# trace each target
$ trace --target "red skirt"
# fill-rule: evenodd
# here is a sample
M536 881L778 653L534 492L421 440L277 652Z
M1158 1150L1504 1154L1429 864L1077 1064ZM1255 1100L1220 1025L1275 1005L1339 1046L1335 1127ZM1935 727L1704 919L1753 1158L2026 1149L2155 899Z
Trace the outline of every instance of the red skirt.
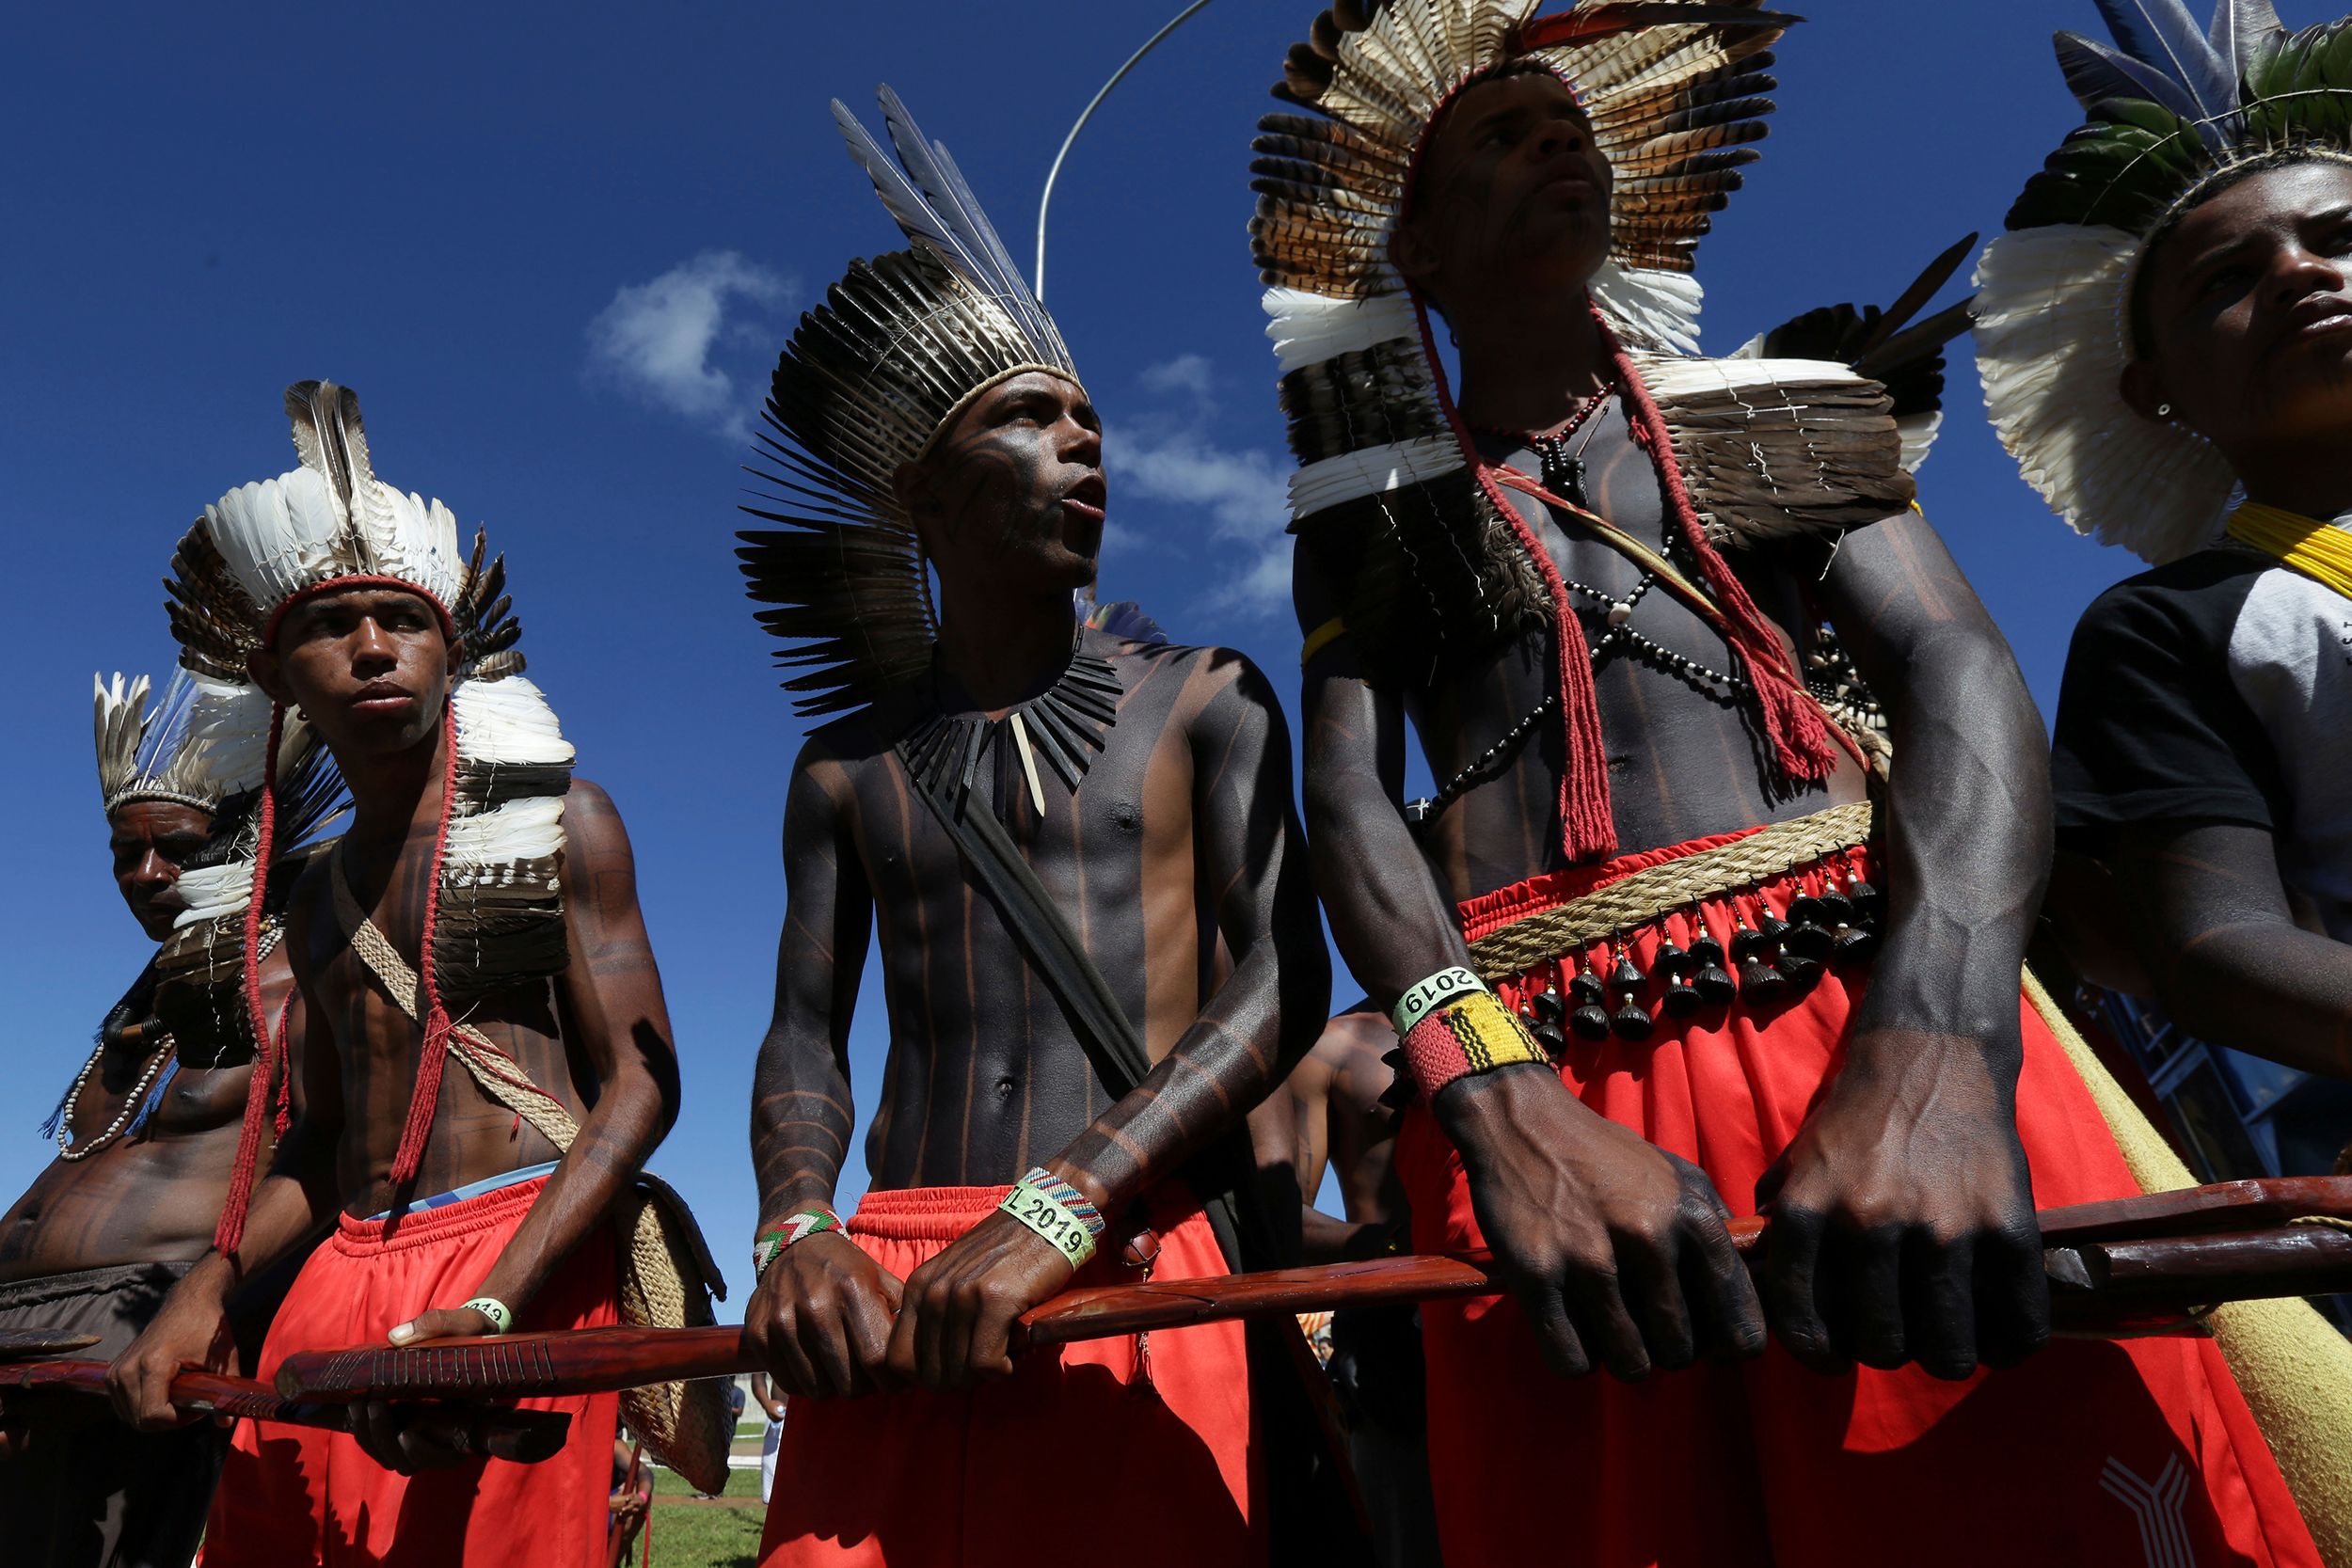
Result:
M2318 1565L2311 1538L2217 1346L2203 1338L2057 1342L2020 1367L1949 1384L1912 1368L1822 1377L1803 1370L1775 1344L1744 1367L1702 1366L1628 1386L1602 1373L1571 1382L1549 1374L1515 1300L1425 1304L1431 1466L1447 1568L1563 1562L1588 1568L1942 1565ZM1743 1002L1681 1021L1661 1013L1648 1041L1573 1041L1561 1076L1587 1106L1704 1168L1734 1212L1753 1213L1755 1182L1792 1138L1825 1082L1835 1075L1865 978L1831 974L1804 995L1753 1008ZM2130 1196L2138 1191L2087 1090L2031 1005L2021 1000L2025 1047L2017 1116L2040 1207ZM1424 1109L1416 1106L1401 1128L1397 1161L1411 1204L1417 1251L1446 1252L1483 1247L1460 1158ZM1729 841L1728 834L1541 879L1465 904L1461 915L1470 937L1631 872ZM1776 908L1799 891L1794 875L1762 884ZM1727 900L1705 906L1719 938L1733 923ZM1656 929L1632 941L1636 964L1648 971ZM1695 933L1678 913L1665 924L1686 946Z
M379 1466L345 1433L239 1421L216 1494L202 1559L207 1568L602 1568L618 1395L515 1401L521 1409L570 1411L573 1418L565 1449L538 1465L489 1458L406 1478ZM269 1382L288 1354L384 1342L389 1329L426 1309L454 1307L472 1296L546 1182L540 1178L407 1216L393 1226L344 1217L298 1275L264 1341L258 1376ZM617 1322L614 1252L608 1230L593 1230L517 1316L516 1330L543 1331L611 1325Z
M1044 1562L1117 1561L1123 1568L1224 1568L1264 1561L1264 1528L1253 1453L1242 1326L1226 1323L1151 1334L1141 1360L1134 1335L1027 1352L1011 1377L965 1393L894 1392L844 1400L794 1399L785 1420L762 1546L761 1568L1029 1568ZM994 1210L1008 1187L952 1187L867 1193L847 1227L850 1240L901 1280ZM1161 1246L1152 1273L1162 1278L1200 1278L1228 1272L1211 1229L1196 1203L1168 1195L1150 1206ZM1134 1275L1113 1257L1099 1257L1078 1275L1077 1284L1108 1284Z

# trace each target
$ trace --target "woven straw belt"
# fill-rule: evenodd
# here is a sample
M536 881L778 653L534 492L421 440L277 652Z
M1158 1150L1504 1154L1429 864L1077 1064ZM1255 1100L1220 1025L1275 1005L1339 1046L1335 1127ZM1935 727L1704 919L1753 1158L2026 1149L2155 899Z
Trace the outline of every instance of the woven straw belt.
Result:
M1874 808L1867 800L1839 806L1761 829L1721 847L1677 859L1630 875L1560 906L1521 917L1469 944L1472 969L1489 982L1509 978L1597 941L1615 937L1695 902L1772 878L1868 839Z

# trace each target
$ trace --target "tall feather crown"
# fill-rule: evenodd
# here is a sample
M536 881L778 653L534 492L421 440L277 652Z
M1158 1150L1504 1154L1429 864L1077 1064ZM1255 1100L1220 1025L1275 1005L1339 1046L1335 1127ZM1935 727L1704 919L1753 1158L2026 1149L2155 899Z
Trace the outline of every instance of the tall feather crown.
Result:
M890 151L884 150L838 100L831 107L850 152L914 247L854 262L820 306L804 314L774 371L759 455L775 469L754 471L784 492L744 511L787 527L741 533L740 563L761 624L789 644L776 653L800 712L810 717L858 707L927 669L937 628L920 542L891 484L900 466L917 461L971 402L996 384L1031 370L1079 380L1060 333L1016 266L944 145L927 140L898 96L886 86L879 90Z
M150 679L94 676L95 735L102 798L106 814L138 800L175 802L212 814L227 797L257 787L266 776L269 700L251 686L183 670L177 671L160 707L149 712Z
M212 817L206 847L181 868L177 887L184 906L153 961L159 978L215 989L224 999L223 1013L239 1014L246 915L257 883L258 823L263 786L270 778L271 702L259 689L181 667L158 710L147 712L148 677L96 681L96 731L102 790L107 813L138 800L170 801L205 812ZM281 724L277 755L278 823L274 862L307 846L345 803L340 774L310 726L297 721Z
M341 587L381 584L422 594L436 607L449 639L451 681L444 722L444 805L421 941L425 1035L408 1123L391 1170L396 1184L414 1176L433 1114L449 1020L444 994L476 993L560 974L569 960L561 897L562 813L574 754L542 692L525 677L502 558L485 562L485 536L462 553L454 515L440 502L400 492L376 478L356 392L326 381L304 381L289 388L284 400L301 467L224 495L181 541L167 585L170 621L186 666L198 674L242 677L248 654L269 646L287 610L304 597ZM225 1252L237 1246L262 1123L253 1099L216 1243ZM288 801L283 775L261 798L253 878L272 860ZM249 974L260 927L251 897L244 905L244 954ZM247 990L258 1037L267 1037L257 988ZM264 1096L279 1059L255 1074L253 1096ZM279 736L286 715L273 707L269 736Z
M1269 115L1261 122L1253 185L1261 199L1250 230L1257 264L1269 286L1366 304L1365 315L1394 316L1370 302L1399 299L1407 291L1388 255L1423 136L1445 104L1470 81L1517 59L1548 67L1578 91L1600 150L1614 170L1610 263L1592 286L1596 300L1621 338L1642 348L1695 354L1700 289L1690 277L1697 242L1740 183L1772 109L1770 47L1788 19L1757 9L1757 3L1584 3L1551 17L1534 18L1539 0L1351 0L1318 15L1308 40L1292 46L1276 94L1316 113Z
M2063 31L2055 36L2060 71L2088 116L2028 182L1978 270L1976 341L1986 402L1997 432L2027 480L2072 527L2160 564L2205 546L2217 532L2234 481L2226 459L2194 432L2141 418L2123 402L2119 383L2130 358L2128 303L2149 240L2217 178L2249 161L2281 151L2323 158L2352 157L2352 23L2340 20L2290 34L2268 0L2217 0L2208 24L2200 26L2183 0L2094 0L2115 43Z
M1791 19L1743 0L1732 4L1589 2L1536 18L1536 0L1353 0L1316 17L1309 40L1292 47L1275 95L1316 112L1269 114L1255 143L1253 241L1297 469L1290 485L1295 529L1334 582L1354 584L1344 614L1368 662L1387 676L1423 677L1456 646L1473 652L1548 620L1538 569L1471 475L1477 460L1454 418L1420 300L1389 256L1422 143L1444 108L1465 87L1519 60L1550 70L1576 90L1613 174L1612 253L1587 292L1661 413L1682 482L1710 541L1724 544L1857 527L1902 507L1913 495L1884 389L1839 364L1760 356L1694 358L1700 290L1689 275L1697 243L1740 180L1772 109L1769 47ZM1412 625L1447 628L1434 651L1430 634L1387 636L1380 607L1403 608Z

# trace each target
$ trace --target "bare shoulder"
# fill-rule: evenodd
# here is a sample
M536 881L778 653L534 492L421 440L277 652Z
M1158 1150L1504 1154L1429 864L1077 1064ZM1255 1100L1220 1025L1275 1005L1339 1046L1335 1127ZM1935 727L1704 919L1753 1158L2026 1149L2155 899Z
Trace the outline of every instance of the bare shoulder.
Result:
M1115 641L1104 650L1105 657L1135 671L1125 681L1132 690L1144 679L1176 681L1183 691L1175 716L1187 721L1215 714L1230 720L1248 713L1279 718L1279 700L1271 682L1248 656L1227 647L1160 642Z
M619 810L607 791L594 782L575 776L569 783L563 813L565 857L575 876L587 869L627 866L632 859L629 839Z
M804 782L815 784L838 803L846 803L859 778L890 750L893 737L903 725L897 703L886 707L867 707L829 721L809 730L792 764L791 776L796 789Z

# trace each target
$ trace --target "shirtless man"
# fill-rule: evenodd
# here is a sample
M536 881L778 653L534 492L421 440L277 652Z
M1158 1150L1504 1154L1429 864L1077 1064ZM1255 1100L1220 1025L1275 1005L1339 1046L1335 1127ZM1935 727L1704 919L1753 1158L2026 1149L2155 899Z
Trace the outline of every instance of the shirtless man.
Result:
M286 711L299 706L331 750L351 791L355 814L340 850L305 873L287 915L287 948L311 1024L295 1050L294 1119L268 1175L112 1373L118 1410L149 1431L175 1420L165 1388L179 1363L215 1364L228 1291L318 1224L336 1227L296 1280L263 1349L262 1378L292 1351L615 1322L615 1253L606 1218L674 1117L677 1082L660 987L638 910L628 842L608 797L569 773L570 753L542 696L523 678L497 576L459 551L453 517L373 478L355 396L330 384L302 383L287 394L305 467L223 498L183 546L181 593L241 626L253 676ZM363 1437L239 1429L208 1536L211 1564L589 1562L602 1551L614 1402L611 1397L523 1402L573 1415L564 1453L534 1467L461 1456L377 1406ZM394 952L365 952L366 922Z
M173 928L190 906L181 880L251 876L233 857L251 818L267 736L267 700L246 715L242 745L223 745L222 714L198 708L236 705L236 696L181 674L161 713L144 714L146 682L98 686L100 760L114 879L135 919L160 949L103 1023L97 1049L73 1078L52 1127L60 1153L0 1220L0 1329L98 1336L81 1354L110 1358L128 1345L209 1244L231 1175L255 1052L234 962L224 979L188 972L211 934L197 921L183 936ZM9 1402L0 1469L0 1519L7 1522L9 1561L37 1565L180 1565L194 1555L227 1436L209 1421L151 1435L91 1420L87 1401ZM264 1010L275 1020L293 990L284 950L273 942L259 974ZM281 877L267 919L273 930L287 879ZM300 824L290 823L289 845L306 836Z
M1311 1043L1327 1001L1327 972L1289 794L1286 728L1267 681L1231 651L1129 641L1081 626L1072 598L1093 579L1105 503L1100 424L1057 333L1015 276L971 278L929 248L855 264L780 359L771 404L781 464L833 486L855 522L763 513L808 531L747 536L755 596L802 607L842 604L845 570L881 559L938 571L942 612L894 623L868 592L863 620L833 619L835 648L911 647L901 679L818 648L799 689L841 687L871 700L810 735L790 777L783 828L789 906L779 949L775 1016L759 1053L752 1135L765 1219L747 1327L790 1402L762 1563L992 1564L1096 1557L1078 1536L1114 1521L1118 1560L1140 1564L1261 1561L1265 1548L1241 1332L1235 1323L1082 1344L1014 1360L1008 1338L1017 1314L1073 1285L1123 1278L1137 1259L1167 1278L1223 1273L1226 1265L1185 1163L1219 1140ZM939 813L992 819L1076 935L1149 1053L1149 1075L1115 1091ZM853 1126L847 1056L851 1006L876 920L892 1036L866 1153L871 1187L845 1228L830 1208ZM885 92L900 158L928 190L931 151ZM819 611L771 611L787 636L828 635ZM953 365L956 386L922 382L914 356L929 351Z
M2020 997L2019 963L2050 847L2042 730L2006 645L1910 498L1889 407L1875 386L1822 363L1626 353L1626 337L1689 350L1688 260L1772 86L1754 58L1770 33L1591 14L1395 0L1328 14L1290 59L1288 92L1381 145L1377 159L1315 119L1274 117L1261 140L1259 259L1275 291L1298 475L1308 821L1337 942L1402 1036L1425 1103L1407 1115L1398 1149L1420 1251L1490 1246L1516 1287L1511 1301L1426 1307L1432 1454L1445 1554L1455 1562L1877 1563L1894 1536L1918 1562L2137 1560L2140 1519L2101 1470L2188 1475L2184 1525L2200 1556L2261 1548L2264 1513L2286 1505L2274 1465L2210 1344L2062 1345L1990 1380L2048 1335L2033 1208L2137 1191L2061 1047ZM1873 832L1863 770L1803 685L1796 636L1824 614L1888 713L1898 759ZM1924 1528L1979 1475L1997 1446L2003 1504L1957 1529ZM1409 718L1441 789L1412 826L1396 802ZM1758 1290L1727 1242L1733 1208L1772 1214ZM1460 346L1459 411L1446 398L1432 310ZM1396 60L1438 66L1401 87ZM1694 1367L1703 1351L1756 1364ZM1628 49L1665 64L1624 71Z

